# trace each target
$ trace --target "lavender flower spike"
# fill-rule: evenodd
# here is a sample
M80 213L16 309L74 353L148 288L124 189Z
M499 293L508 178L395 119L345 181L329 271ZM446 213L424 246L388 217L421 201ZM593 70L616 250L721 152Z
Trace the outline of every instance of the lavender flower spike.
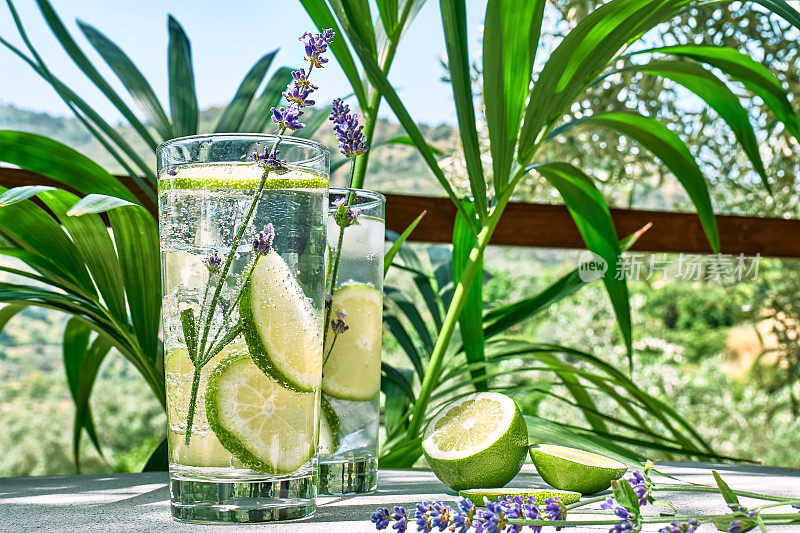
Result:
M204 264L208 270L212 274L218 272L222 264L221 258L216 254L212 254L205 259Z
M335 335L341 334L349 330L349 326L345 322L346 313L340 309L337 313L336 318L331 320L331 327Z
M334 122L334 132L338 140L341 153L347 157L353 157L365 153L369 148L366 144L366 140L363 134L363 126L359 125L358 120L359 117L357 113L350 113L350 108L339 99L333 101L333 107L329 119Z
M329 61L322 56L327 50L335 35L333 29L325 29L322 33L313 35L309 32L304 33L298 38L304 45L306 55L304 59L310 62L313 68L323 68L323 65Z
M299 118L303 113L295 102L287 106L277 109L273 107L271 110L273 122L281 129L288 129L294 131L303 128L305 125L299 121Z
M253 244L253 249L256 254L261 255L266 255L273 249L273 242L275 234L274 227L271 223L268 223L261 232L258 233L254 239Z
M360 210L345 203L345 197L332 201L331 205L334 209L333 213L335 222L341 227L345 228L358 223L358 218L361 214Z
M279 151L275 149L274 153L270 153L266 147L263 154L259 154L257 151L250 156L250 161L254 161L260 166L275 172L278 174L283 174L289 171L289 169L286 165L286 160L282 159L278 159Z
M389 509L385 508L379 508L373 513L371 517L371 521L376 524L376 530L382 530L387 528L389 523Z

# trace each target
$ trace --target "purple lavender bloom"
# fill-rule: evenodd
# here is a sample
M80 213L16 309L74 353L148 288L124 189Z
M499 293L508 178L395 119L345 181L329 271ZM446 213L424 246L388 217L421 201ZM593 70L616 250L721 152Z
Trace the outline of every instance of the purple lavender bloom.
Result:
M287 106L277 109L273 107L271 110L273 122L281 129L288 129L294 131L304 127L303 123L299 122L299 118L303 113L295 102Z
M338 98L334 103L329 119L334 122L333 130L338 140L341 153L347 157L353 157L365 153L369 148L366 144L366 140L363 134L363 126L359 125L358 121L359 117L357 113L350 113L350 108Z
M800 510L800 504L793 504L791 507L795 509Z
M213 274L214 273L218 272L222 264L221 258L216 254L212 254L205 259L204 263L209 272Z
M306 70L298 70L296 71L292 71L291 75L293 79L294 86L300 89L304 89L312 91L316 90L318 86L311 84L305 71Z
M282 93L283 97L290 103L297 104L300 108L314 105L315 101L308 98L313 91L308 88L301 88L292 83L287 88L287 90Z
M262 154L255 152L250 156L249 160L255 162L260 166L275 172L278 174L283 174L289 171L289 169L286 165L286 159L278 159L279 151L275 149L274 153L270 153L266 147L264 153Z
M461 499L458 503L459 512L453 516L453 531L459 533L465 533L472 527L476 509L473 503L467 499Z
M487 500L485 508L478 510L476 517L477 518L475 526L477 533L499 533L505 529L505 526L502 507L500 503L491 502Z
M304 59L310 62L313 67L322 68L324 64L329 61L322 56L327 50L335 35L332 29L325 29L322 33L313 35L309 32L304 33L298 38L304 45L306 55Z
M745 511L745 508L742 506L738 504L728 504L729 509L734 512L743 511Z
M432 524L429 516L429 512L433 507L426 502L416 503L415 517L418 531L427 533L432 530Z
M633 525L631 520L635 517L632 513L623 507L619 506L610 496L601 505L601 509L611 510L622 520L609 529L609 533L619 533L633 529Z
M166 169L166 173L171 176L175 176L177 173L177 169L174 167L170 167Z
M392 527L394 529L399 533L405 533L407 526L406 509L400 506L394 506L392 518L395 522Z
M272 223L268 223L261 232L258 233L254 239L253 244L253 248L256 254L261 255L266 255L272 250L275 233L274 227Z
M658 533L694 533L696 529L699 525L699 522L695 519L691 519L687 522L683 522L673 521L668 525L661 528Z
M634 490L638 498L640 506L645 506L649 501L649 493L646 480L639 470L632 472L632 476L627 479L628 482Z
M338 310L335 318L331 320L331 327L334 334L341 334L349 330L349 326L345 322L346 314L343 310Z
M334 215L334 219L340 227L345 228L358 223L358 218L361 214L360 210L351 206L346 204L345 197L332 201L331 205Z
M559 498L548 498L544 500L545 506L545 513L549 520L558 521L565 520L563 504ZM560 531L564 527L556 527L556 531Z
M744 530L742 526L742 522L739 520L734 520L729 523L728 528L728 530L727 528L728 533L742 533Z
M438 527L439 531L441 532L448 528L451 524L452 517L455 513L454 509L440 501L433 504L433 508L430 512L431 522L431 527Z
M382 530L387 528L389 523L389 510L386 508L379 508L371 515L371 522L376 523L376 530Z
M332 294L326 292L325 294L324 292L324 305L326 309L330 307L332 303L332 298L333 300Z

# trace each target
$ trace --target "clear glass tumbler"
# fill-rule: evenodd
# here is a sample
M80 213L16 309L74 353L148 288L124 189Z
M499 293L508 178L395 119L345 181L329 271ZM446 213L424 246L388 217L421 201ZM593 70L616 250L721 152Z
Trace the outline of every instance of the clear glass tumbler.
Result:
M225 134L180 138L163 143L157 150L163 297L164 364L166 385L172 517L182 521L197 522L242 523L300 519L315 512L323 335L329 155L323 145L307 140L266 135ZM277 149L284 162L279 169L268 167L252 155L274 155Z
M368 493L377 487L377 468L382 321L383 261L384 250L385 198L379 193L370 190L332 188L330 192L330 214L328 220L328 242L330 257L326 277L326 286L331 297L327 312L322 385L320 448L320 494Z

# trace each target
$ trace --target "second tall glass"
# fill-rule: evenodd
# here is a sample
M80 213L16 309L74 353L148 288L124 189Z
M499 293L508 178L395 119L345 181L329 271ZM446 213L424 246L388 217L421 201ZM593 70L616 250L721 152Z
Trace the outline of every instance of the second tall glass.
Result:
M385 198L377 192L357 189L331 189L328 228L329 261L326 276L326 285L330 298L323 362L320 445L320 474L319 491L323 494L341 494L371 492L377 485L377 468L382 322L382 307Z

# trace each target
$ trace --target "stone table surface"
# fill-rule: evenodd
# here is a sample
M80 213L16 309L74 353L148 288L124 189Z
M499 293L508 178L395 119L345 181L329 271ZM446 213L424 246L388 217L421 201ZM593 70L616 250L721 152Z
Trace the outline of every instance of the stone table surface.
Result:
M67 532L177 532L198 531L203 533L243 531L247 530L295 532L354 533L376 531L368 516L379 506L402 505L413 508L414 503L423 500L457 500L455 493L443 485L431 472L423 470L381 470L379 477L379 490L369 495L318 498L318 510L315 516L304 521L282 524L225 526L180 524L170 518L166 472L10 478L0 478L0 532L50 531ZM742 465L731 465L699 463L668 463L659 465L660 470L688 482L713 483L710 468L716 468L732 488L800 498L800 470ZM725 513L727 509L721 496L713 494L660 493L659 498L669 500L682 514ZM531 466L527 465L509 486L522 487L547 487ZM607 530L609 526L570 528L563 531ZM800 526L785 526L773 529L784 531L800 531ZM658 527L649 526L645 531L656 531ZM710 525L701 531L715 531ZM745 498L741 501L745 505L752 501ZM569 518L578 518L577 514L571 513Z

